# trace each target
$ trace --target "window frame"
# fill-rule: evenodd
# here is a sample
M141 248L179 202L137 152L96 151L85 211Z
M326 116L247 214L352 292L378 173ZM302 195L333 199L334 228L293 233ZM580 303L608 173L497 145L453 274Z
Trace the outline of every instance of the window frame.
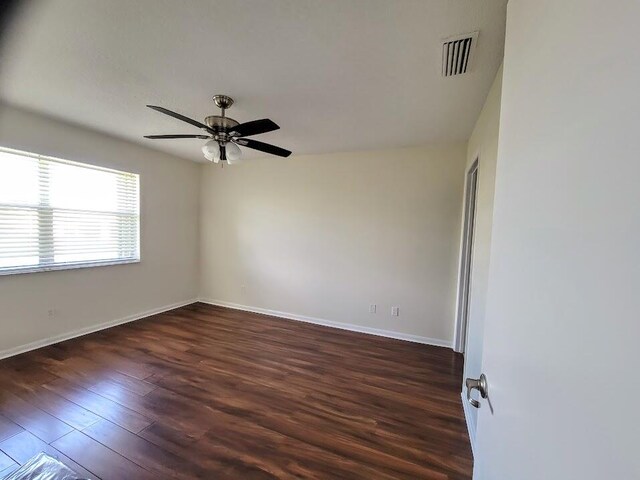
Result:
M139 173L104 167L89 163L74 161L12 148L0 146L0 153L4 152L15 155L32 158L39 161L44 160L95 170L119 174L135 175L137 188L137 212L136 253L135 257L119 259L115 258L98 260L86 260L56 264L43 264L26 266L6 267L0 267L0 277L5 276L31 273L80 269L107 266L134 264L141 262L141 226L142 222L141 207L141 182ZM41 249L43 239L41 225L42 217L39 213L38 239L38 244ZM48 206L48 199L45 198L45 202L40 201L40 206ZM52 213L56 208L49 206ZM0 208L4 205L0 201ZM101 214L100 210L94 213ZM43 254L39 254L40 260Z

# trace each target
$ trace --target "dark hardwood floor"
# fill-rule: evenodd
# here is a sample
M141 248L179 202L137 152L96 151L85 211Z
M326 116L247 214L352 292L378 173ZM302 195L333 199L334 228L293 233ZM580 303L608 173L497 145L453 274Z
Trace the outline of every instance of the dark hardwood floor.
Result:
M89 478L113 479L190 478L219 479L471 479L472 459L460 398L462 358L448 349L420 345L200 304L192 305L0 361L0 479L39 451L48 452Z

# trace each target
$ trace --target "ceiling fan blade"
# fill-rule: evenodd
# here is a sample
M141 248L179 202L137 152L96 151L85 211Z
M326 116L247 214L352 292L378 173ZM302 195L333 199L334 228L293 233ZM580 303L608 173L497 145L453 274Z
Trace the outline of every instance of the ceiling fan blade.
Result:
M223 143L219 148L220 148L220 160L227 160L226 153L226 147Z
M233 136L242 137L264 133L276 130L280 128L276 123L269 119L261 119L240 124L230 129L229 133Z
M147 105L147 107L175 118L182 121L190 124L197 127L214 133L209 127L204 124L192 119L180 114L159 106Z
M274 155L284 157L288 157L292 152L288 150L269 144L262 142L249 139L241 138L234 140L236 144L243 146Z
M179 134L176 134L172 135L145 135L144 138L153 139L171 139L186 138L190 138L207 139L211 137L204 135L180 134Z

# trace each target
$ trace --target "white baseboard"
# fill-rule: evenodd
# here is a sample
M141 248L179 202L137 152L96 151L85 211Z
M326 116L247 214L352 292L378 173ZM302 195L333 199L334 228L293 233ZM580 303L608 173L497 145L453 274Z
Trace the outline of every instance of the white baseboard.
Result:
M473 408L468 401L466 397L466 393L461 391L462 404L469 437L473 455L475 459L476 453L476 425L472 422L471 409Z
M373 335L401 340L417 343L452 348L452 343L448 341L391 331L351 324L327 320L319 318L285 312L250 306L212 299L201 298L197 301L207 304L256 313L293 320L345 330Z
M122 324L137 320L168 311L197 302L197 298L186 301L172 304L114 320L105 322L80 329L33 342L9 349L0 351L0 359L9 357L74 338Z

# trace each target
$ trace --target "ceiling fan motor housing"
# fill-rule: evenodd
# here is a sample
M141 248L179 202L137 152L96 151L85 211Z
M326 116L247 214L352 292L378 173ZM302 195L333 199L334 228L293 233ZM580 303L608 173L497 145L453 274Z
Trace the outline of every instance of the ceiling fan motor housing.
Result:
M218 131L223 130L229 130L239 124L239 122L231 118L215 115L205 117L205 123L208 127Z

